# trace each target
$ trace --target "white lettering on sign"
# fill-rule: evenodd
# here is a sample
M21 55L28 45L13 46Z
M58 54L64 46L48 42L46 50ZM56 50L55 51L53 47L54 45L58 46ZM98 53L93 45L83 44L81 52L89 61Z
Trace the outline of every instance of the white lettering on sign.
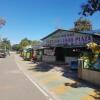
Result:
M87 34L83 34L68 32L64 33L63 34L61 33L57 33L52 36L51 36L42 42L44 42L44 45L53 46L60 45L58 44L71 45L83 45L89 42L92 42L92 36Z

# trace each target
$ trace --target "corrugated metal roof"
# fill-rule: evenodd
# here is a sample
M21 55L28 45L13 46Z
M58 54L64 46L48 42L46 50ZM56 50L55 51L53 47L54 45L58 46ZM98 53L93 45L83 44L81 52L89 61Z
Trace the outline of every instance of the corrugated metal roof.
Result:
M100 29L95 29L97 30L85 31L80 31L83 33L94 35L96 35L100 36Z
M100 36L100 29L96 29L98 30L85 31L82 31L76 33L87 34ZM56 30L50 34L41 39L42 40L43 40L51 36L59 31L63 31L72 32L76 32L74 31L61 29L58 29Z

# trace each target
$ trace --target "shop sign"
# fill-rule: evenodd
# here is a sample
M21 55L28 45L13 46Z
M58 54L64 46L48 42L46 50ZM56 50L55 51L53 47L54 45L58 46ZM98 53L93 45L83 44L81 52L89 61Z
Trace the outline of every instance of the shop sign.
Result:
M65 34L57 34L59 35L55 34L56 35L52 36L46 40L44 41L45 45L51 46L55 46L60 44L61 46L61 44L66 45L82 45L86 44L90 42L92 42L92 36L90 35L85 34L71 33L67 33Z

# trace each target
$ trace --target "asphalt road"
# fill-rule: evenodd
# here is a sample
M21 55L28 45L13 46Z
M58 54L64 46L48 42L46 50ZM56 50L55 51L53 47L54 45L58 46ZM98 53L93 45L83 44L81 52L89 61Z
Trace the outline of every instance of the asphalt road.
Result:
M11 54L11 55L5 58L0 58L0 100L49 100L48 97L45 96L31 81L24 75L22 71L20 71L14 59L14 54Z

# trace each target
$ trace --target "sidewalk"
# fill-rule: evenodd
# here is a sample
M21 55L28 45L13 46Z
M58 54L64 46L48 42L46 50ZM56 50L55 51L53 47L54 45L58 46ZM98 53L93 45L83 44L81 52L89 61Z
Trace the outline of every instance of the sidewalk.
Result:
M15 59L18 64L20 64L22 70L29 75L30 75L30 77L34 80L45 90L52 96L57 100L100 100L100 91L90 84L89 83L81 82L77 80L73 77L71 72L67 73L66 71L66 73L59 67L53 65L49 65L44 63L36 64L31 63L33 62L27 61L23 61L22 58L17 55L15 55Z

